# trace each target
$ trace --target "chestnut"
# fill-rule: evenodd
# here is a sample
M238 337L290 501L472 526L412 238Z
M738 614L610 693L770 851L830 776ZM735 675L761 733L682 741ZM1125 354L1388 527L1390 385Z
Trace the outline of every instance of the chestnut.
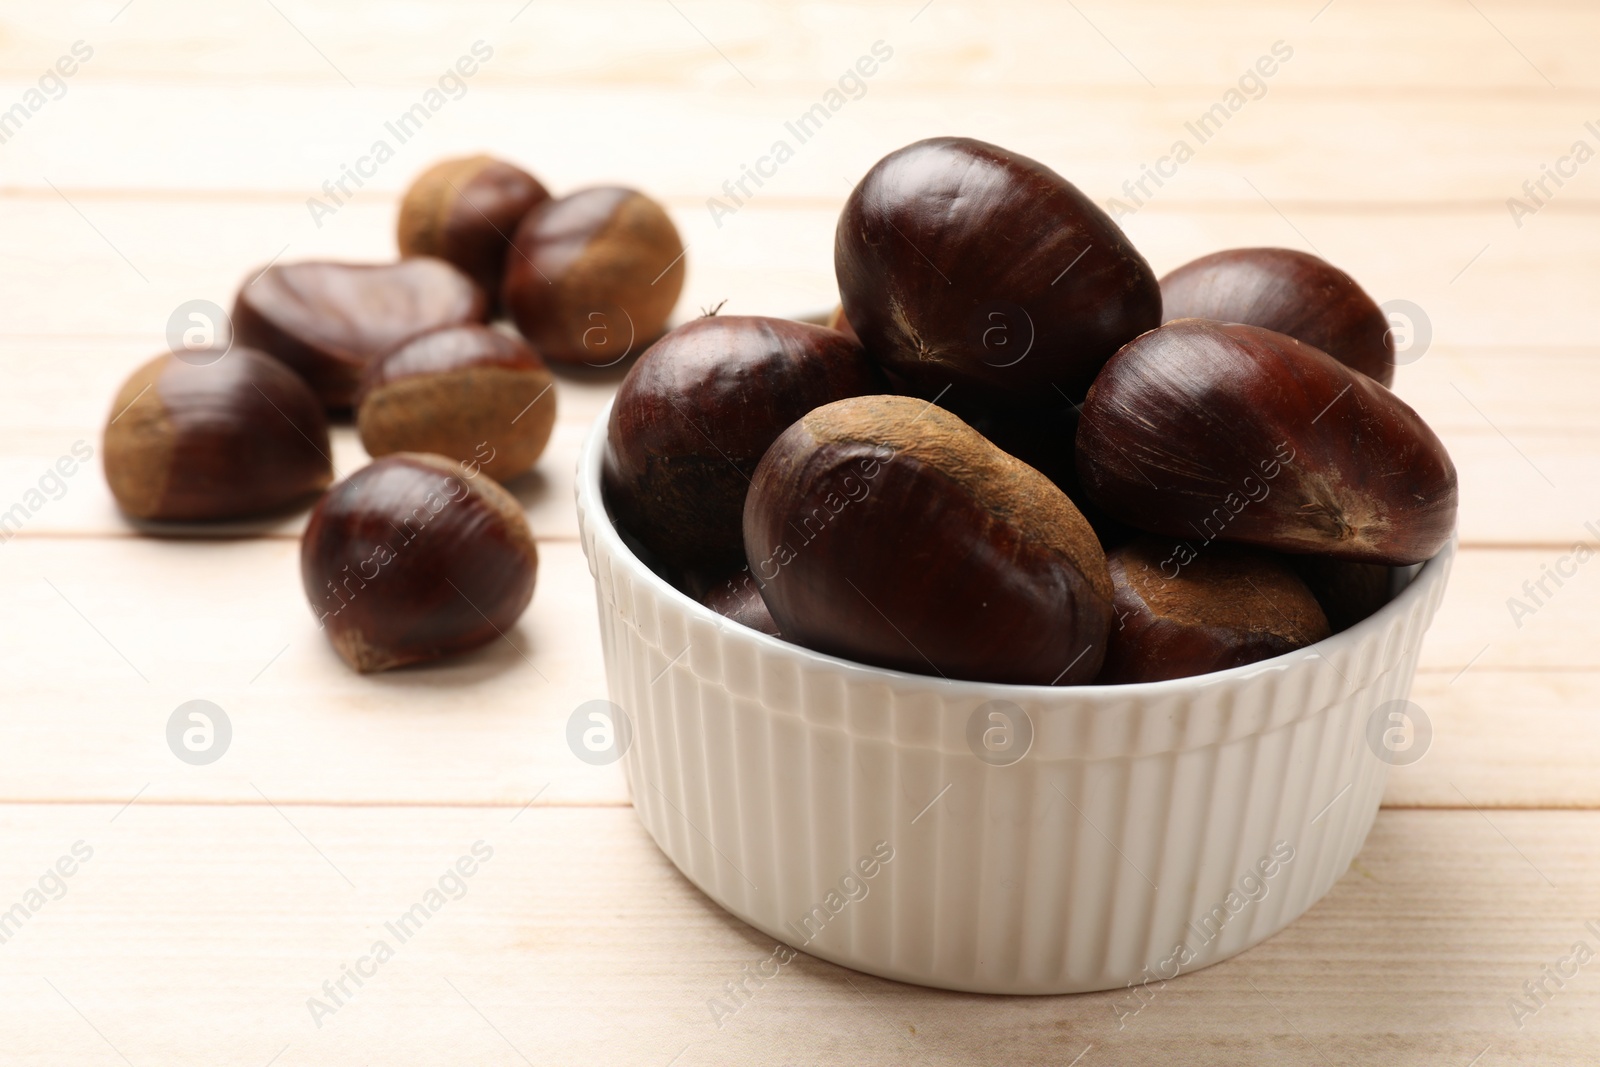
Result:
M1087 396L1077 437L1077 468L1086 493L1112 515L1142 530L1182 538L1190 554L1217 539L1288 552L1399 566L1433 557L1453 531L1458 498L1457 473L1442 443L1416 412L1375 380L1294 339L1259 327L1185 318L1146 333L1123 348L1105 367Z
M120 387L103 437L105 479L121 510L135 519L181 521L237 518L271 512L327 487L333 476L328 428L320 403L305 382L276 359L237 344L225 353L205 353L203 364L194 354L158 356L139 367Z
M721 615L744 626L775 637L782 636L761 594L759 586L746 566L733 573L721 575L718 580L710 582L698 598L700 603Z
M1160 292L1155 274L1112 219L1082 192L1040 162L969 138L941 137L917 142L880 159L852 191L838 221L834 261L844 313L868 352L920 390L945 390L1014 405L1052 404L1081 397L1102 365L1127 341L1160 323Z
M537 548L517 500L489 478L474 475L443 456L400 452L377 460L331 488L314 510L300 544L303 591L338 654L355 670L366 673L432 660L478 647L499 637L516 622L531 600L537 568Z
M1309 556L1299 556L1288 559L1321 605L1333 631L1340 632L1369 617L1391 599L1392 570L1387 566Z
M541 204L521 220L507 263L502 302L519 329L551 362L609 367L658 338L677 302L685 278L684 245L663 206L643 194L627 188L603 187L584 190Z
M1025 684L1072 684L1090 681L1100 670L1111 620L1111 586L1104 555L1091 527L1066 496L1043 475L1000 450L951 413L917 398L865 396L837 401L813 410L779 436L756 469L744 508L744 539L752 573L784 639L857 662L954 679Z
M373 457L404 451L442 454L501 482L532 467L550 439L556 415L555 381L541 358L520 339L483 325L451 326L419 336L368 366L357 395L357 426L363 446Z
M1311 592L1285 561L1262 550L1218 543L1180 565L1174 544L1146 536L1108 553L1116 619L1112 628L1108 653L1098 683L1113 684L1156 681L1220 671L1284 654L1330 636L1329 622Z
M367 364L417 335L440 327L483 321L486 311L484 294L470 278L441 259L416 256L393 264L361 265L330 262L306 262L271 266L238 292L232 320L236 342L260 349L279 359L306 379L327 408L349 408Z
M1394 342L1388 317L1352 277L1317 256L1300 251L1278 248L1240 248L1209 254L1177 268L1160 280L1164 322L1193 317L1252 325L1286 334L1389 386L1394 378Z
M735 567L744 563L741 527L745 494L756 466L778 435L812 409L838 399L882 391L882 380L857 343L826 327L780 319L721 315L699 318L674 329L644 353L623 380L610 411L604 473L609 504L622 526L671 566Z
M550 197L545 187L529 173L509 163L484 155L442 161L422 173L405 193L399 213L397 238L401 257L432 255L454 264L476 282L491 301L498 302L506 260L514 234L523 216Z

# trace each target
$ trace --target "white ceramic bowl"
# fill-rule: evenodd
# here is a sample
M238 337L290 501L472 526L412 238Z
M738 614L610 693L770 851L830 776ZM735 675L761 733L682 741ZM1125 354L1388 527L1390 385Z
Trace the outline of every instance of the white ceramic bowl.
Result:
M951 681L859 665L765 636L711 613L651 572L621 541L602 502L600 470L608 417L601 415L579 461L577 499L582 541L595 580L610 696L632 721L625 767L638 817L674 864L719 905L778 940L827 960L891 979L983 993L1062 993L1122 987L1221 961L1282 930L1329 890L1361 848L1381 801L1390 764L1367 737L1388 727L1388 704L1409 694L1423 636L1443 593L1455 546L1401 576L1405 588L1373 617L1312 647L1264 662L1196 678L1127 686L1050 688Z

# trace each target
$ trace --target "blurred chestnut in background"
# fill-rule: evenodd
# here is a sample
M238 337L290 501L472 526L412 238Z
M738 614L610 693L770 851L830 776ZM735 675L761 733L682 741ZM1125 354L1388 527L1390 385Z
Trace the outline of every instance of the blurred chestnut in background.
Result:
M326 408L349 408L367 364L421 333L447 326L483 321L486 311L484 294L470 278L444 260L419 256L384 265L308 262L271 266L239 291L232 318L236 342L260 349L284 362L310 384Z
M1183 565L1173 542L1142 537L1107 554L1116 610L1105 665L1097 681L1103 684L1147 682L1205 674L1267 659L1309 645L1330 635L1329 623L1311 592L1284 560L1258 549L1213 543Z
M440 658L491 642L512 627L532 599L538 560L535 544L518 502L489 477L469 475L460 465L439 456L404 452L377 460L330 489L312 513L301 543L302 582L310 604L340 657L363 674Z
M1100 368L1125 342L1160 323L1160 292L1154 272L1110 217L1067 180L1034 160L973 139L944 137L920 141L890 154L873 166L848 197L836 230L835 264L843 311L869 353L922 391L944 390L1013 405L1047 405L1081 397Z
M646 351L624 379L610 411L604 473L607 498L621 525L666 561L674 565L735 566L743 564L742 513L749 480L761 458L779 434L812 409L838 399L882 390L881 378L857 343L826 327L774 318L710 315L679 326Z
M1287 552L1375 563L1408 564L1430 559L1453 533L1458 495L1456 471L1442 443L1415 412L1386 388L1309 345L1259 327L1185 318L1143 335L1123 348L1098 377L1084 405L1077 441L1078 470L1086 493L1113 515L1141 529L1201 544L1214 540L1241 542Z
M509 163L484 155L444 160L422 173L405 193L398 218L398 246L402 257L425 255L446 259L474 279L491 302L498 302L507 257L520 220L536 206L550 198L546 188L529 173Z
M1103 553L1089 524L1060 490L1036 470L1007 455L949 412L914 397L866 396L834 402L812 411L778 437L756 470L744 509L744 542L751 568L777 626L788 641L862 663L956 679L1027 684L1073 684L1091 681L1100 669L1111 619L1111 586Z
M555 381L541 358L522 340L482 325L449 327L419 336L368 366L357 397L357 425L364 448L374 457L397 452L438 453L502 482L531 468L550 439L556 416Z
M653 342L664 328L681 292L685 276L684 246L669 216L659 203L632 189L604 187L582 190L538 206L522 220L507 260L502 302L519 329L550 361L601 367L611 366Z
M1320 350L1387 386L1394 378L1394 342L1388 317L1352 277L1313 254L1283 248L1241 248L1214 253L1185 264L1163 277L1160 281L1164 322L1193 317L1257 326L1285 334Z
M139 367L124 383L115 398L102 445L106 480L121 510L136 519L181 521L237 518L271 512L323 489L333 480L328 430L321 405L306 383L283 364L262 353L235 344L232 350L161 355Z

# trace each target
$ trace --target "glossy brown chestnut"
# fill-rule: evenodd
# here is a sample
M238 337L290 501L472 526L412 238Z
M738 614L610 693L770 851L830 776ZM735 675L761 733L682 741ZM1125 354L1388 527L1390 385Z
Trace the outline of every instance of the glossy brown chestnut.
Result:
M1143 530L1184 539L1192 551L1212 540L1241 542L1286 552L1386 564L1410 564L1428 559L1449 539L1454 526L1458 492L1456 471L1442 443L1414 411L1383 386L1306 344L1259 327L1186 318L1144 334L1117 354L1097 379L1084 405L1077 441L1078 470L1086 493L1111 514Z
M744 626L772 636L782 636L761 594L759 587L746 567L711 583L699 599L702 604L721 615Z
M484 294L470 278L448 263L432 257L415 257L392 264L362 265L327 262L306 262L271 266L239 291L232 318L236 342L257 348L281 360L307 380L327 408L349 408L367 364L415 336L441 327L482 321L486 312Z
M520 330L550 361L601 367L610 367L639 352L660 335L678 299L685 278L684 246L669 216L659 203L632 189L605 187L583 190L538 206L522 220L507 262L502 302Z
M1160 323L1160 293L1154 272L1109 216L1065 179L1036 161L974 139L943 137L916 142L881 159L851 192L836 228L835 266L844 312L870 354L919 388L936 392L945 388L1008 404L1046 405L1081 397L1101 366L1127 341Z
M472 277L491 301L498 301L507 257L519 222L532 209L549 198L549 193L537 179L515 165L484 155L442 161L421 174L407 191L400 208L397 237L401 256L427 255L447 260Z
M1100 669L1111 619L1111 587L1104 556L1090 526L1065 495L1036 470L1007 455L946 410L911 397L867 396L835 402L812 411L777 439L756 470L745 506L744 533L750 566L778 628L792 642L858 662L955 679L1047 685L1088 682Z
M327 487L333 476L328 431L321 405L306 383L281 363L260 352L237 345L225 354L207 352L161 355L138 368L118 391L104 432L103 460L108 484L122 511L136 519L186 521L235 518L272 512Z
M711 315L677 327L644 353L624 379L611 410L604 470L608 500L621 525L670 564L733 567L743 564L742 513L750 476L776 437L811 409L842 398L881 391L883 382L858 344L825 327L774 318Z
M1334 633L1345 630L1375 613L1391 599L1392 569L1388 566L1308 556L1297 556L1287 559L1318 600Z
M535 544L519 504L487 476L471 476L460 465L436 455L401 453L379 459L333 487L313 511L301 544L302 584L313 611L340 656L357 671L368 673L436 659L490 643L512 627L532 598L538 560Z
M1210 254L1182 266L1160 279L1164 322L1193 317L1252 325L1286 334L1389 386L1394 378L1394 343L1389 320L1372 298L1347 274L1313 254L1283 248L1241 248Z
M364 448L374 457L397 452L424 452L445 455L502 482L531 468L550 438L556 415L555 381L541 358L520 339L483 325L447 327L415 338L368 366L357 396L357 425Z
M1329 625L1315 597L1286 562L1267 551L1215 543L1181 566L1172 542L1143 537L1108 554L1116 614L1105 664L1098 681L1105 684L1145 682L1200 675L1256 662L1301 648L1329 636Z

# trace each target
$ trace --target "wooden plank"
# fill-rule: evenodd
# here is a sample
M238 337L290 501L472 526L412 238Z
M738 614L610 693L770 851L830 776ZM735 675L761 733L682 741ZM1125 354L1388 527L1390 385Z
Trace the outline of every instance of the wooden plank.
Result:
M1600 237L1600 215L1558 214L1559 201L1519 231L1497 211L1453 210L1397 217L1334 206L1296 209L1259 202L1198 212L1158 200L1123 221L1126 231L1159 273L1219 248L1266 244L1315 249L1353 274L1379 302L1405 299L1425 309L1435 347L1600 348L1600 320L1587 313L1589 260ZM229 308L237 288L274 257L379 260L394 256L393 203L356 200L318 230L301 204L246 201L85 201L74 207L53 200L0 200L0 221L19 253L0 264L0 283L11 296L4 336L29 338L52 334L137 336L159 345L171 312L186 301L202 297ZM756 200L718 227L701 205L673 207L674 218L688 246L688 281L677 312L685 317L727 299L726 313L787 315L836 303L832 250L837 207L848 190L841 176L837 201L829 208L794 208ZM1262 187L1270 197L1284 190Z
M1557 986L1543 975L1582 941L1592 953L1600 941L1586 924L1600 918L1600 813L1494 813L1492 825L1476 812L1382 812L1361 856L1323 901L1278 936L1230 961L1133 994L997 998L935 991L874 979L801 954L716 1027L707 1004L774 951L774 943L717 908L672 869L627 810L533 808L514 821L505 809L166 808L138 803L118 815L116 806L0 808L7 848L0 863L8 904L80 840L94 853L0 953L0 1037L17 1067L62 1063L130 1063L437 1064L440 1055L486 1065L553 1064L1019 1063L1112 1064L1258 1062L1310 1067L1354 1063L1584 1063L1600 1034L1600 985L1589 964ZM403 944L385 929L478 842L494 854ZM318 1028L306 1004L381 939L394 953ZM1548 1003L1516 1025L1507 1001L1543 979ZM917 848L913 826L896 848Z
M343 667L318 631L299 585L297 542L288 539L179 542L143 539L17 539L0 550L0 675L7 679L8 703L21 710L8 744L0 747L0 800L92 799L121 802L145 785L145 800L235 803L253 798L252 781L279 802L522 804L548 783L547 801L623 803L627 794L618 774L584 765L565 747L564 723L579 703L606 696L589 570L574 542L542 542L539 583L531 609L505 641L447 664L368 677ZM1452 783L1481 803L1600 806L1592 759L1600 747L1600 663L1591 636L1600 626L1600 561L1587 564L1518 627L1505 604L1559 552L1468 550L1461 554L1442 608L1426 641L1415 700L1435 723L1436 746L1419 764L1395 772L1395 803L1460 805ZM165 746L165 723L181 702L210 699L235 721L234 749L204 769L182 765Z
M610 0L572 9L539 9L516 16L519 4L493 0L410 6L400 12L376 0L351 4L334 14L303 0L281 2L282 18L263 4L234 9L155 5L108 24L118 5L36 11L6 27L0 70L7 79L29 78L75 38L92 37L101 48L84 77L213 85L245 82L340 87L340 70L360 85L430 79L443 67L429 51L484 36L496 45L499 63L482 75L500 85L619 84L646 90L701 85L748 89L739 72L761 87L831 77L854 57L849 44L887 37L919 58L904 76L922 90L972 83L1024 88L1146 86L1140 72L1160 86L1233 82L1276 37L1288 39L1307 56L1299 73L1309 84L1479 91L1545 87L1541 72L1563 89L1598 85L1585 46L1600 27L1593 11L1572 2L1489 6L1492 23L1464 6L1437 0L1419 3L1341 2L1335 10L1289 8L1263 0L1208 5L1203 12L1179 2L1079 5L1081 13L1040 2L1007 5L1008 18L995 18L978 5L945 4L923 11L901 0L875 2L737 3L732 0L693 0L672 9ZM324 59L295 32L296 27L329 58Z
M798 125L877 35L842 41L827 74L808 84L763 88L725 84L722 76L696 87L639 90L627 85L502 87L478 80L404 131L396 124L432 87L429 81L350 89L328 71L332 84L259 87L96 82L90 70L7 139L2 185L43 199L64 192L163 190L200 194L243 193L291 203L310 221L304 203L350 166L366 172L329 201L401 192L416 173L440 156L491 150L523 163L556 191L621 181L699 208L713 195L739 206L722 188L786 141L789 154L737 197L828 204L887 152L921 138L961 132L1045 161L1098 200L1258 203L1262 192L1290 213L1301 203L1323 201L1429 215L1470 204L1517 233L1506 202L1584 139L1591 153L1600 142L1600 89L1554 93L1530 74L1534 88L1518 93L1432 95L1407 89L1357 94L1299 86L1295 59L1284 65L1259 98L1223 103L1232 83L1279 35L1257 38L1230 78L1205 87L1149 88L1132 75L1129 88L1066 88L1033 93L948 82L940 88L901 83L901 73L920 61L911 43L866 83L867 91L802 129ZM1579 159L1565 164L1561 186L1547 179L1539 213L1596 213L1600 199L1598 169ZM467 49L468 40L442 41L422 53L442 70ZM202 145L175 167L148 145ZM1145 165L1162 168L1165 178L1131 192ZM20 98L28 83L0 84L0 99ZM1070 36L1103 48L1086 27ZM174 234L215 237L215 231L181 228Z
M520 805L539 794L544 802L624 802L626 794L618 769L583 764L566 746L565 723L578 704L606 696L590 574L575 542L543 542L534 605L501 642L429 668L360 677L343 665L318 629L301 589L297 540L169 541L142 538L117 541L14 541L0 553L0 601L8 605L0 625L0 675L7 679L7 705L14 710L7 744L0 747L0 788L10 797L95 797L123 801L144 787L147 801L201 797L224 804L256 800L255 788L288 803L319 795L345 802L487 802ZM205 768L182 764L167 747L166 724L180 703L202 698L220 706L233 722L233 742L223 757Z
M1593 770L1600 762L1600 731L1596 725L1600 704L1600 660L1585 670L1516 671L1474 667L1458 678L1451 670L1429 670L1419 673L1410 699L1427 714L1432 731L1431 744L1419 762L1393 769L1384 802L1396 807L1567 807L1600 808L1600 787Z

